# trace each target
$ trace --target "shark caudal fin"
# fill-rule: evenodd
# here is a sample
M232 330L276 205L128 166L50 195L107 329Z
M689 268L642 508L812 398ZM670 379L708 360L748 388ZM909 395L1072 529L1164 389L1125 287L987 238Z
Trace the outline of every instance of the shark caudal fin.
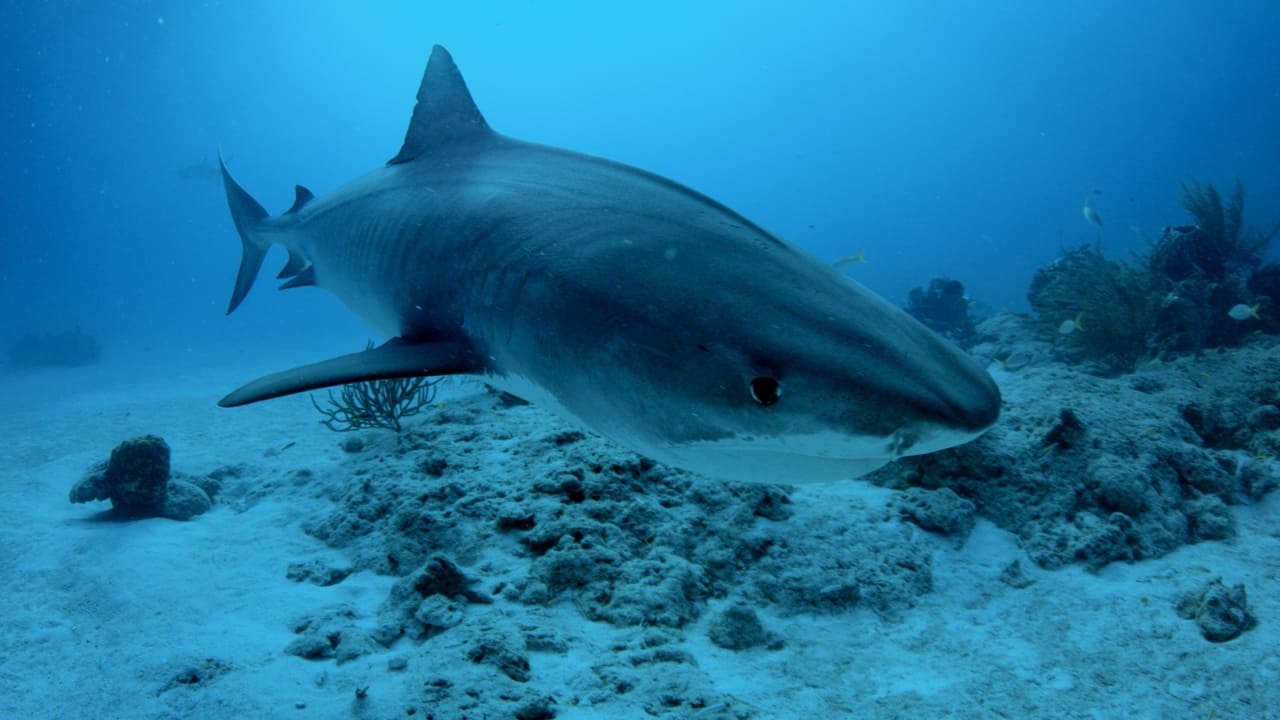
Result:
M242 241L242 256L227 314L233 312L241 303L254 283L271 243L259 236L259 227L268 216L268 212L236 182L229 172L220 153L219 165L232 218Z

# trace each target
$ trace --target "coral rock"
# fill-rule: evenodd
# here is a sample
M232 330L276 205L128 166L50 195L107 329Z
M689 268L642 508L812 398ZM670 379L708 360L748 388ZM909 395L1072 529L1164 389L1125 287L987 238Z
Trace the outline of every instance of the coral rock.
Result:
M126 441L114 448L108 461L97 463L70 489L69 500L73 503L110 500L117 516L129 519L163 517L184 521L208 511L212 506L212 497L221 485L215 478L178 479L170 477L170 449L162 438L148 435Z
M171 480L167 483L165 501L161 515L170 519L182 521L187 521L210 510L212 506L212 502L208 495L198 486L184 480Z
M711 641L720 647L736 651L748 649L771 642L772 636L765 629L755 611L745 605L738 604L731 607L712 620L708 635Z
M129 517L150 517L163 515L167 498L167 487L170 470L170 449L163 439L152 435L146 435L122 443L113 449L106 470L106 479L113 508Z
M1246 591L1243 583L1228 588L1220 578L1216 578L1200 591L1184 595L1179 601L1176 608L1179 615L1187 619L1194 619L1204 637L1211 642L1219 643L1231 640L1255 626L1257 621L1248 604Z
M968 535L975 523L975 503L961 497L949 488L930 490L912 486L901 492L896 500L899 511L903 517L924 529L947 535L957 535L962 538Z

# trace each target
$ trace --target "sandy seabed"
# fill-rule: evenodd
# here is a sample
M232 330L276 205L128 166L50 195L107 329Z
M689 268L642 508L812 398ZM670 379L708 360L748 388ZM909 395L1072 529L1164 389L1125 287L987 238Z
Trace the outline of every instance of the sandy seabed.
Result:
M387 433L365 432L357 454L339 447L349 437L325 430L305 396L234 410L219 409L216 398L247 379L290 363L190 351L166 356L113 357L99 367L3 374L3 460L0 464L0 716L15 718L630 718L1280 718L1280 497L1274 492L1256 503L1233 505L1234 538L1188 545L1156 559L1047 571L1028 559L1016 536L981 517L963 537L937 535L899 519L893 492L861 481L790 489L786 514L729 513L742 533L770 533L776 547L827 547L841 562L768 566L767 558L731 561L720 574L710 570L712 553L688 534L724 534L716 508L749 495L700 478L664 479L680 499L626 517L655 517L645 544L698 547L679 562L698 588L679 596L681 607L635 600L636 615L617 610L629 574L608 575L610 599L601 600L591 582L556 584L566 565L547 565L559 551L529 538L556 522L581 523L547 480L603 455L634 465L635 456L572 430L532 406L506 407L478 386L454 382L441 393L446 418L415 418L416 444L407 448ZM187 523L161 519L114 522L101 505L68 504L67 490L121 441L149 432L169 442L175 472L227 477L212 511ZM1229 642L1212 643L1174 610L1179 597L1215 579L1245 585L1257 626ZM777 588L765 574L879 572L867 556L900 546L912 549L916 591L878 596L865 580L845 602L821 603L829 578ZM383 560L396 553L413 564L397 571L409 577L439 554L454 562L483 602L411 594L410 608ZM396 515L410 482L429 505L448 488L451 509L425 530L379 523ZM711 639L731 608L746 605L766 634L752 646L734 651ZM298 565L352 570L329 587L287 576ZM706 502L704 519L669 521L678 504ZM661 551L635 551L616 566L662 563ZM999 382L1016 415L1019 375L1005 372ZM335 652L298 650L318 627ZM666 592L677 574L667 566L644 592ZM439 475L421 470L428 455L448 458ZM1027 582L1006 582L1013 561L1019 561ZM371 498L387 507L360 523ZM582 507L595 503L589 470Z

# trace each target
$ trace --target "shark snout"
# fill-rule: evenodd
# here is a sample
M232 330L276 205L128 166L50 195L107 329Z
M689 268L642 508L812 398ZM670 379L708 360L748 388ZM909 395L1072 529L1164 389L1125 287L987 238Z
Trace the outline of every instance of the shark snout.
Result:
M938 338L928 344L929 353L917 357L927 359L904 378L903 390L906 397L914 398L914 403L903 403L913 406L918 414L903 425L902 430L915 441L909 448L903 448L904 454L920 454L967 442L991 427L999 417L1001 406L1001 395L998 387L989 374L971 357Z
M955 429L975 433L979 433L993 425L1000 415L1001 397L998 387L989 375L972 360L965 356L963 371L955 373L952 383L945 386L945 395L941 398L946 423Z

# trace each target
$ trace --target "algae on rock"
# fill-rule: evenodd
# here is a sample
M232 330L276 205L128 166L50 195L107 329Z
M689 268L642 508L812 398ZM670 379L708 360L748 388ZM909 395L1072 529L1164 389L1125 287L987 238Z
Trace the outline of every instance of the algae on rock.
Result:
M1101 362L1107 370L1114 372L1131 372L1143 360L1154 355L1153 338L1157 335L1160 320L1159 303L1165 289L1156 277L1122 263L1106 259L1100 252L1088 247L1081 247L1067 252L1049 265L1037 270L1028 291L1028 299L1033 309L1055 331L1065 323L1072 323L1069 332L1061 333L1069 351L1078 358Z

